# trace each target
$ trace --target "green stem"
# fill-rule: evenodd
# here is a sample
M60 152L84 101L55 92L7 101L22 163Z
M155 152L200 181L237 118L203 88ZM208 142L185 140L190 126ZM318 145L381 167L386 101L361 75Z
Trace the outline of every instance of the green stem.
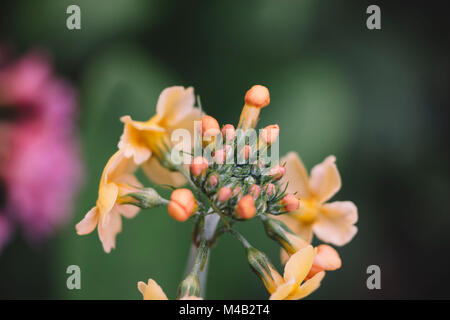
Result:
M228 232L238 240L239 240L246 249L248 249L252 247L250 244L240 233L233 229L229 229Z

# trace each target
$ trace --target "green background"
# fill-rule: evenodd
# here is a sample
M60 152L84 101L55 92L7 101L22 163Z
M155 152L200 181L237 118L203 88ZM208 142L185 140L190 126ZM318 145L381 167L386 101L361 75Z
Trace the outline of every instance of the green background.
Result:
M79 129L85 170L83 184L75 205L73 219L48 242L29 244L18 231L0 256L0 298L107 299L141 299L136 282L153 277L172 299L182 277L188 253L192 223L179 223L169 218L165 209L144 210L134 219L124 221L123 232L117 237L117 249L104 254L96 233L81 238L75 234L74 226L95 203L99 178L104 164L116 148L122 129L119 117L126 114L143 121L153 114L159 93L166 87L173 85L193 86L201 98L203 108L222 123L237 123L246 90L254 84L264 84L270 89L271 103L261 114L260 126L279 123L281 155L293 149L300 154L309 169L330 154L335 154L344 185L333 200L353 200L359 208L358 233L352 242L339 250L343 261L342 270L328 273L321 287L311 298L352 299L383 298L448 298L450 236L448 232L450 220L448 198L450 190L448 141L448 37L445 12L434 4L378 1L382 11L382 30L371 31L366 28L366 7L372 3L361 1L190 1L125 0L103 1L27 0L0 4L0 39L14 46L19 54L40 46L50 50L57 72L70 80L79 91ZM209 299L266 299L268 295L260 281L249 271L242 247L234 239L225 235L212 252L207 293ZM238 227L254 245L266 252L278 264L279 247L265 236L262 226L256 221L248 221ZM69 31L66 27L66 7L77 3L81 9L81 30ZM366 268L373 263L381 267L382 290L368 290ZM68 290L66 268L73 264L81 266L81 290ZM141 181L151 185L141 174Z

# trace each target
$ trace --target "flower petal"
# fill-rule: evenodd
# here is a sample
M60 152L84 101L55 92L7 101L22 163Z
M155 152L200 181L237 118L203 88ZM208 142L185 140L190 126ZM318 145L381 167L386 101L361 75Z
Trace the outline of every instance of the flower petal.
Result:
M324 273L323 271L318 273L310 279L305 282L300 286L299 286L297 290L286 299L288 300L298 300L303 298L307 296L317 289L320 285L322 280L325 275L325 271Z
M285 281L287 282L291 279L294 279L297 286L303 281L309 272L313 263L315 254L314 248L310 245L300 250L291 256L285 265L284 276Z
M99 211L101 219L103 219L106 214L111 211L115 203L119 193L119 189L117 185L114 183L109 183L105 185L100 184L99 193L97 201L97 207Z
M148 279L148 283L146 285L143 281L138 282L138 289L141 293L143 295L143 299L146 300L168 300L167 296L165 294L160 286L152 279Z
M287 190L288 193L293 193L297 192L300 198L310 198L311 194L309 188L308 175L307 171L298 154L294 152L288 152L280 161L281 164L285 163L286 172L281 181L284 183L289 182Z
M98 212L97 207L93 207L93 208L89 210L82 220L75 226L77 234L80 235L85 235L90 233L96 228L98 221Z
M314 232L322 241L331 243L338 246L346 245L357 233L357 227L353 225L356 223L358 218L357 208L352 201L334 202L322 205L321 210L321 214L319 214L316 222L313 227Z
M318 202L322 203L326 201L332 197L341 187L341 179L337 168L335 162L336 158L333 156L329 156L321 163L313 167L311 174L309 187Z
M294 289L295 291L296 286L295 279L291 279L290 281L284 283L277 287L276 291L271 295L269 299L272 300L283 300L291 294Z
M117 206L114 206L112 210L108 214L108 219L105 219L103 223L98 223L98 231L99 237L101 241L105 252L108 253L115 247L116 238L117 234L121 231L122 227L122 223L120 215Z
M271 216L272 218L277 219L285 223L288 228L296 234L298 235L306 241L310 243L311 243L313 236L312 228L312 224L303 222L299 219L297 219L294 215L288 214L281 214L283 215Z
M178 172L172 172L162 166L156 158L152 158L143 164L142 168L147 177L153 182L157 184L165 184L170 185L176 187L183 185L186 181L184 177Z
M176 123L180 121L190 114L194 107L195 99L193 88L191 87L185 89L184 87L180 86L175 86L164 89L160 95L157 104L156 111L158 116L160 120L160 124L165 127L174 127Z
M119 209L118 209L123 216L129 219L133 218L139 213L140 209L139 207L132 205L124 204L119 206Z

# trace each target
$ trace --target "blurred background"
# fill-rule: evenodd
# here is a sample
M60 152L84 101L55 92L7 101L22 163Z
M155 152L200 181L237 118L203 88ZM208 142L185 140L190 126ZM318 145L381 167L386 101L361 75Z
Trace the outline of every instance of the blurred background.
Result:
M153 114L159 93L166 87L174 85L193 86L201 98L203 109L223 123L237 123L246 90L254 84L265 84L271 91L271 106L263 110L260 125L277 123L281 126L280 153L297 150L309 169L330 154L335 154L344 185L333 200L353 200L359 208L358 233L352 242L339 250L343 261L342 269L328 274L320 289L309 299L372 299L449 298L450 238L450 173L448 145L449 87L449 51L448 14L438 2L337 1L203 1L115 0L77 1L23 0L0 3L0 70L8 70L3 75L3 107L0 116L0 163L3 167L0 195L0 299L141 299L135 283L150 277L155 279L172 299L185 267L192 223L181 224L170 219L164 209L143 211L134 219L124 221L123 232L117 237L117 249L108 254L103 251L96 232L82 238L76 235L74 226L95 203L99 178L106 160L116 149L122 129L119 117L127 114L142 121ZM242 247L232 237L224 236L212 252L207 293L208 299L266 299L268 295L260 281L249 271ZM248 221L239 228L249 239L278 263L279 247L266 237L258 221ZM40 86L38 104L21 91L12 98L11 77L27 66L32 70L33 79L15 77L19 90L45 77L45 91ZM366 26L368 4L378 4L381 8L382 30L369 31ZM81 30L68 31L66 9L72 3L81 7ZM367 267L373 263L381 267L381 290L367 290ZM81 290L68 290L66 268L74 264L81 267ZM24 134L30 126L41 128L38 142L28 145L37 136ZM32 181L33 187L28 194L23 195L24 181ZM20 159L21 166L10 168L10 159ZM46 201L41 199L51 188L55 189ZM14 202L8 193L18 187ZM48 99L42 99L42 92L53 92ZM141 174L141 181L151 185Z

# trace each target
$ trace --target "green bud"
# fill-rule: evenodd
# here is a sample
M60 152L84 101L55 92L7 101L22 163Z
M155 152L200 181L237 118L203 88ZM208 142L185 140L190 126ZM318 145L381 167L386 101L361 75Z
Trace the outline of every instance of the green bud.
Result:
M152 188L145 188L141 189L137 192L127 194L123 197L131 197L138 201L136 202L127 202L127 204L132 204L137 206L143 209L151 208L163 205L168 204L168 200L167 200L163 198Z
M296 245L290 240L295 237L296 237L288 227L281 221L265 217L263 220L265 230L268 236L280 244L286 251L291 253L296 251Z
M267 256L262 252L253 247L246 248L247 254L247 259L250 266L252 270L263 282L266 286L268 288L272 286L274 281L272 274L271 267L271 263Z
M178 288L177 297L179 299L186 296L194 296L199 297L200 295L200 286L198 276L195 274L190 274L181 282Z

